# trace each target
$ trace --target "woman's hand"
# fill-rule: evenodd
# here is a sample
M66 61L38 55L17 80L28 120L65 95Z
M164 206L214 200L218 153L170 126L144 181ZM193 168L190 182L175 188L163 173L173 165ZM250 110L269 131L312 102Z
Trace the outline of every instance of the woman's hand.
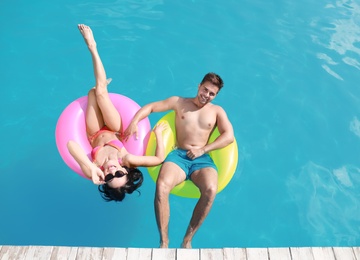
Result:
M103 171L94 164L92 168L91 167L91 172L92 180L95 185L101 185L105 183L104 178L105 178L104 175Z
M137 141L138 137L138 127L136 123L131 123L124 132L122 136L122 139L126 141L130 138L129 137L133 135L134 134L135 134L135 138Z
M169 125L167 123L163 122L162 122L158 124L154 127L154 129L153 130L156 136L157 137L161 135L163 131L166 131L164 130L168 129Z

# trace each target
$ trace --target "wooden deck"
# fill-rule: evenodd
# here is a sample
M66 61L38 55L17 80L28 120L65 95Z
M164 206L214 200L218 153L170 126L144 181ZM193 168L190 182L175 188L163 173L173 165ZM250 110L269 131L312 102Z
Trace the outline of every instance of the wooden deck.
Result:
M85 247L26 246L0 246L0 260L13 259L87 259L92 259L96 260L101 259L134 260L229 260L295 260L299 259L306 260L360 260L360 247L301 247L279 248L234 248L212 249L169 249L147 248L107 248Z

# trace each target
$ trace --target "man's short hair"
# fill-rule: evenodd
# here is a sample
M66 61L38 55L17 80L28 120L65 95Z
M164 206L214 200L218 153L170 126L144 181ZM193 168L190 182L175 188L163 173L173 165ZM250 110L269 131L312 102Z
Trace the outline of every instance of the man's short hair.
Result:
M200 84L202 85L203 84L206 82L209 82L218 87L220 91L224 84L223 81L220 76L215 73L211 72L206 74Z

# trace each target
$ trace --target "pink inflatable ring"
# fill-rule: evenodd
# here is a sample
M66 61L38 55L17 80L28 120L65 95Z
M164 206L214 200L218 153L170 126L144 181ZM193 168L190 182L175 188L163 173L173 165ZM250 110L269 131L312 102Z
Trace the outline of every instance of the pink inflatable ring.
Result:
M56 144L60 154L65 163L75 172L81 176L86 178L79 165L78 164L68 151L67 146L68 141L72 140L78 143L84 150L87 154L90 160L90 155L92 148L87 138L85 120L85 115L87 104L87 96L84 96L70 103L61 114L57 122L55 134L56 138ZM124 146L129 153L136 155L144 155L148 141L151 129L150 123L148 117L138 123L138 137L137 141L134 136L130 137L127 142L124 142ZM109 93L110 98L113 103L120 114L122 119L122 125L123 129L127 128L136 112L141 108L136 102L125 96L119 94Z

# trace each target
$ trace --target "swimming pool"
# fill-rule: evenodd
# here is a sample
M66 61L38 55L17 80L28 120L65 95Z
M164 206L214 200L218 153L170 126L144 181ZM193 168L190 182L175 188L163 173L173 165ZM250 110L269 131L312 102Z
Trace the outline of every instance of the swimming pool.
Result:
M131 97L141 105L173 95L193 96L203 75L213 70L223 77L225 86L214 102L224 107L233 125L239 148L239 164L232 181L217 197L212 210L193 240L193 246L197 248L309 246L358 246L360 242L360 176L360 112L359 99L360 9L356 1L334 1L326 2L278 0L273 2L255 1L102 1L38 1L4 2L0 3L0 53L3 84L0 106L3 143L1 166L2 186L0 193L0 244L141 247L158 247L158 236L153 210L154 183L146 173L140 196L130 196L122 203L104 203L95 186L74 173L63 163L56 148L54 135L57 119L68 103L81 96L94 84L90 57L76 27L79 22L89 24L93 29L108 76L113 78L109 90ZM196 200L171 196L170 247L179 247ZM150 118L152 126L163 114L154 114Z

